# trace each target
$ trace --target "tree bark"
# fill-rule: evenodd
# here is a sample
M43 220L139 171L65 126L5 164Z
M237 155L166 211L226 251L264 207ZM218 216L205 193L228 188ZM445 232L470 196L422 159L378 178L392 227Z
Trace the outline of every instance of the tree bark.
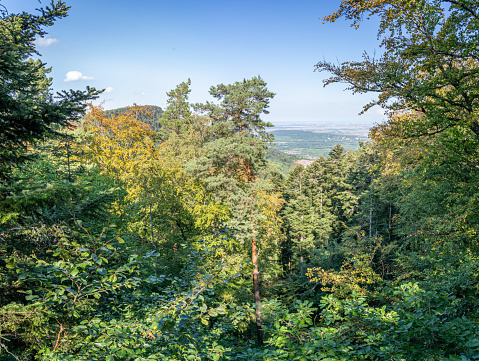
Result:
M259 285L259 273L257 251L257 243L255 235L254 222L253 220L253 228L252 251L252 262L254 266L253 278L254 294L255 301L256 305L256 315L257 337L259 346L263 346L263 334L261 312L261 305Z
M68 141L66 144L67 156L68 174L68 180L71 184L72 180L71 175L70 156L70 144Z
M373 200L371 195L370 209L369 212L369 238L373 237L372 236L372 224L373 206ZM373 175L371 175L371 186L372 188L373 180Z

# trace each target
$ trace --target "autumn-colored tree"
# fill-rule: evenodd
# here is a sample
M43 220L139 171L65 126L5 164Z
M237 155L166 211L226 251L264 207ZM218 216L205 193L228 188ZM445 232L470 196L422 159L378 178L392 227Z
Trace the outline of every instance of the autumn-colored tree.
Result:
M136 119L136 113L148 110L137 107L133 107L129 110L117 116L106 116L101 107L92 107L86 118L83 122L82 126L86 133L85 141L82 145L82 149L84 158L93 164L97 165L103 172L109 173L122 181L127 181L139 161L146 161L150 159L158 159L158 153L154 143L155 132L146 124Z
M181 269L188 247L180 247L181 244L192 246L201 234L208 234L219 222L227 217L225 209L211 201L210 195L202 191L197 182L186 175L181 166L180 153L189 159L188 151L184 148L170 149L179 143L179 135L173 134L174 141L169 139L158 147L155 142L156 134L148 125L138 120L138 115L149 110L141 107L134 107L117 115L106 116L100 107L92 107L83 125L85 133L81 147L84 161L95 164L103 172L117 180L118 184L127 190L129 205L135 209L130 222L131 230L144 239L148 239L153 249L160 247L164 257L168 259L170 270Z
M430 0L379 0L369 1L343 0L338 11L322 19L326 21L333 22L342 17L352 21L356 28L364 18L375 17L379 18L378 36L384 51L380 58L376 59L366 54L361 61L348 61L338 65L325 61L319 62L316 66L317 70L330 72L334 75L324 81L325 85L337 82L345 82L354 93L377 92L380 97L365 106L365 110L377 104L392 111L405 110L414 110L418 115L415 120L404 125L400 136L417 136L437 133L449 128L459 126L467 128L479 138L479 121L477 117L479 92L476 86L479 78L479 62L478 45L479 15L476 1Z

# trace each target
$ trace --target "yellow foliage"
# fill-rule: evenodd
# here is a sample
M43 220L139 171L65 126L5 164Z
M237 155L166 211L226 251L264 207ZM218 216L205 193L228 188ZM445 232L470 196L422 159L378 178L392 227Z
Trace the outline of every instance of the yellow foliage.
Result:
M262 225L264 228L268 228L270 232L277 228L282 221L278 215L281 208L285 201L281 196L281 192L276 192L272 193L262 187L254 193L254 197L256 204L264 218ZM264 181L267 183L270 181Z
M390 114L387 122L371 128L370 136L373 141L376 152L381 158L382 172L383 176L396 176L409 169L413 168L424 159L433 143L433 138L426 139L422 137L403 138L402 135L408 132L407 128L416 127L415 123L422 122L423 115L415 112L397 112L399 113Z
M107 173L119 179L124 180L142 165L146 161L159 159L157 150L154 143L155 132L151 130L149 125L142 122L137 119L138 113L148 113L148 108L135 106L128 109L128 111L117 116L106 116L101 107L90 106L90 109L82 125L87 134L84 142L80 144L84 157L87 161L98 166L103 173Z
M381 281L380 275L375 272L372 267L372 262L375 254L380 246L379 242L367 252L358 252L355 254L350 254L348 259L345 260L340 270L326 270L321 267L308 268L306 275L312 283L317 283L322 285L321 290L332 292L340 297L345 297L354 292L358 294L366 295L368 291L367 286L375 284Z

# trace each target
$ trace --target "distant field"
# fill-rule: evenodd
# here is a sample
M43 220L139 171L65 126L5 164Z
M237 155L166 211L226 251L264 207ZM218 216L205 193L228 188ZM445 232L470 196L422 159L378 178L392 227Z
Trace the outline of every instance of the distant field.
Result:
M333 147L338 144L342 145L347 150L357 150L359 147L359 142L369 140L365 135L354 135L316 132L303 130L274 130L270 132L274 134L275 140L274 148L283 152L296 155L304 159L314 159L322 156L326 156Z

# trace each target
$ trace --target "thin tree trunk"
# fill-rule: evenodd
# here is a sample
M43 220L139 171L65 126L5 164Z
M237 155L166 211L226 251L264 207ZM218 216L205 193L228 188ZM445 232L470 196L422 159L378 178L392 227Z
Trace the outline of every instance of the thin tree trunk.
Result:
M153 221L152 214L152 206L150 202L149 207L149 214L150 220L151 236L151 240L153 249L156 250L156 247L154 233Z
M391 220L392 214L391 203L389 203L389 241L391 241L391 237L392 227Z
M70 144L68 141L66 144L67 153L67 157L68 173L68 180L71 184L72 180L71 175L70 158Z
M370 209L369 214L369 238L373 237L372 236L372 223L373 205L373 200L371 195ZM372 188L373 180L373 175L371 175L371 186Z
M300 257L300 274L303 275L303 266L304 262L303 253L302 247L304 242L304 236L302 232L300 239L300 243L299 248L301 256ZM303 215L301 215L301 219L302 223L301 225L303 225Z
M369 238L373 237L372 236L372 205L371 203L371 207L369 213ZM372 201L370 202L372 203Z
M255 235L254 220L253 224L252 255L252 262L254 266L253 278L254 294L256 306L256 317L257 333L258 345L263 347L263 334L261 312L261 305L259 285L259 273L257 251L257 241Z

